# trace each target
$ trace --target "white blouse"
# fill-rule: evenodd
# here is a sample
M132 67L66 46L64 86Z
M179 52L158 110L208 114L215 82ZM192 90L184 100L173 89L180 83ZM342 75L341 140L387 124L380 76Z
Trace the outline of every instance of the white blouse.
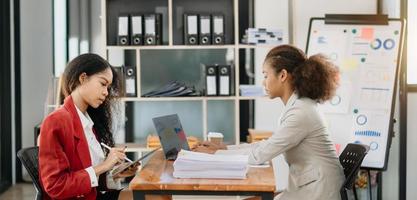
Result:
M92 166L85 169L88 173L90 177L91 185L93 187L98 187L98 178L95 173L93 166L97 166L105 160L105 156L100 144L96 138L93 131L93 127L94 123L86 111L85 115L80 111L76 105L75 106L82 125L84 132L89 148L89 150ZM108 189L121 189L121 183L120 179L115 181L109 172L106 172L106 185Z

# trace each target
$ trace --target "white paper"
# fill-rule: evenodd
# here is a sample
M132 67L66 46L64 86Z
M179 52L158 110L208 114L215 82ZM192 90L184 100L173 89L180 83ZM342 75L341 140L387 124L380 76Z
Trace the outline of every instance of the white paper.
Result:
M119 17L118 20L118 35L120 36L124 36L128 35L128 18L127 16L125 17Z
M181 150L178 154L178 156L173 165L174 169L173 176L177 178L208 178L231 179L245 179L248 169L248 155L223 155L211 154Z
M207 76L206 80L207 82L207 88L206 88L208 96L209 95L216 95L216 77L214 76Z
M229 84L230 86L229 76L220 76L220 95L230 95L230 88Z
M142 17L140 16L134 16L136 17L132 17L132 33L135 34L142 34Z
M126 79L126 93L132 94L136 92L135 89L135 80L133 79Z
M197 17L196 15L192 15L187 17L188 19L187 18L188 28L188 34L197 34Z

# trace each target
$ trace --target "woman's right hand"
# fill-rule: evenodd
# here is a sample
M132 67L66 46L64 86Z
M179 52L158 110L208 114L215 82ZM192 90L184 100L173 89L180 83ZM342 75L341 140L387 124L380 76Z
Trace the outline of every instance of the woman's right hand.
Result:
M97 176L113 168L116 164L121 163L125 160L124 159L126 156L124 152L125 149L123 148L111 148L109 153L108 153L107 157L104 162L92 168L95 170Z
M126 156L124 152L125 149L123 148L111 148L109 153L108 154L106 159L103 163L107 168L107 170L109 170L113 168L116 164L121 163L125 160L124 159Z

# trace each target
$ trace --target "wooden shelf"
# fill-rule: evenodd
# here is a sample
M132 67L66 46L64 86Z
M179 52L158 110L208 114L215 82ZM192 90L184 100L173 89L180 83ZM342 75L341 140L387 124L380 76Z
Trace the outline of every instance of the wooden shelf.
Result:
M200 96L196 97L124 97L123 96L122 101L128 101L126 102L135 101L192 101L211 100L233 100L237 98L238 97L232 96L221 96L211 97L203 96Z
M107 49L110 50L114 49L121 50L152 50L181 49L225 49L234 48L237 46L233 45L187 45L159 45L157 46L107 46Z
M266 96L242 96L238 97L239 99L240 100L249 100L264 99L268 99L268 97Z
M141 101L192 101L211 100L236 100L234 99L243 100L251 100L264 99L268 99L268 97L266 96L216 96L212 96L214 97L208 96L200 96L198 97L124 97L123 96L122 101L128 102Z
M228 49L232 48L247 49L263 48L268 49L276 47L278 45L255 45L243 44L235 45L232 44L228 45L167 45L147 46L136 46L132 45L126 46L107 46L107 50L117 49L120 50L151 50L155 49L155 50L176 49Z
M268 49L278 46L278 43L277 45L273 45L265 44L266 45L261 44L257 45L245 44L239 44L238 47L240 49L249 49L254 48L252 49L259 48L264 48Z

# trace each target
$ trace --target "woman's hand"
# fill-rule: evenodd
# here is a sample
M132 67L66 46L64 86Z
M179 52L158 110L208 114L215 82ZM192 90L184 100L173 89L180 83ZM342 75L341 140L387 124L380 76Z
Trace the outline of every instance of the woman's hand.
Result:
M93 167L93 168L95 171L97 176L98 176L103 173L110 170L111 169L118 163L122 163L124 159L126 156L124 152L124 148L111 148L109 152L105 161L98 165Z
M218 150L225 150L227 149L226 145L222 144L217 144L212 142L206 141L199 143L195 146L192 149L192 151L207 153L213 154Z
M136 173L140 164L138 161L137 163L128 168L122 172L117 174L113 176L113 179L124 178L132 176L134 176Z
M109 170L113 168L116 164L124 162L124 160L126 156L124 152L125 148L111 148L109 153L108 154L106 159L103 163L107 168L107 170Z

